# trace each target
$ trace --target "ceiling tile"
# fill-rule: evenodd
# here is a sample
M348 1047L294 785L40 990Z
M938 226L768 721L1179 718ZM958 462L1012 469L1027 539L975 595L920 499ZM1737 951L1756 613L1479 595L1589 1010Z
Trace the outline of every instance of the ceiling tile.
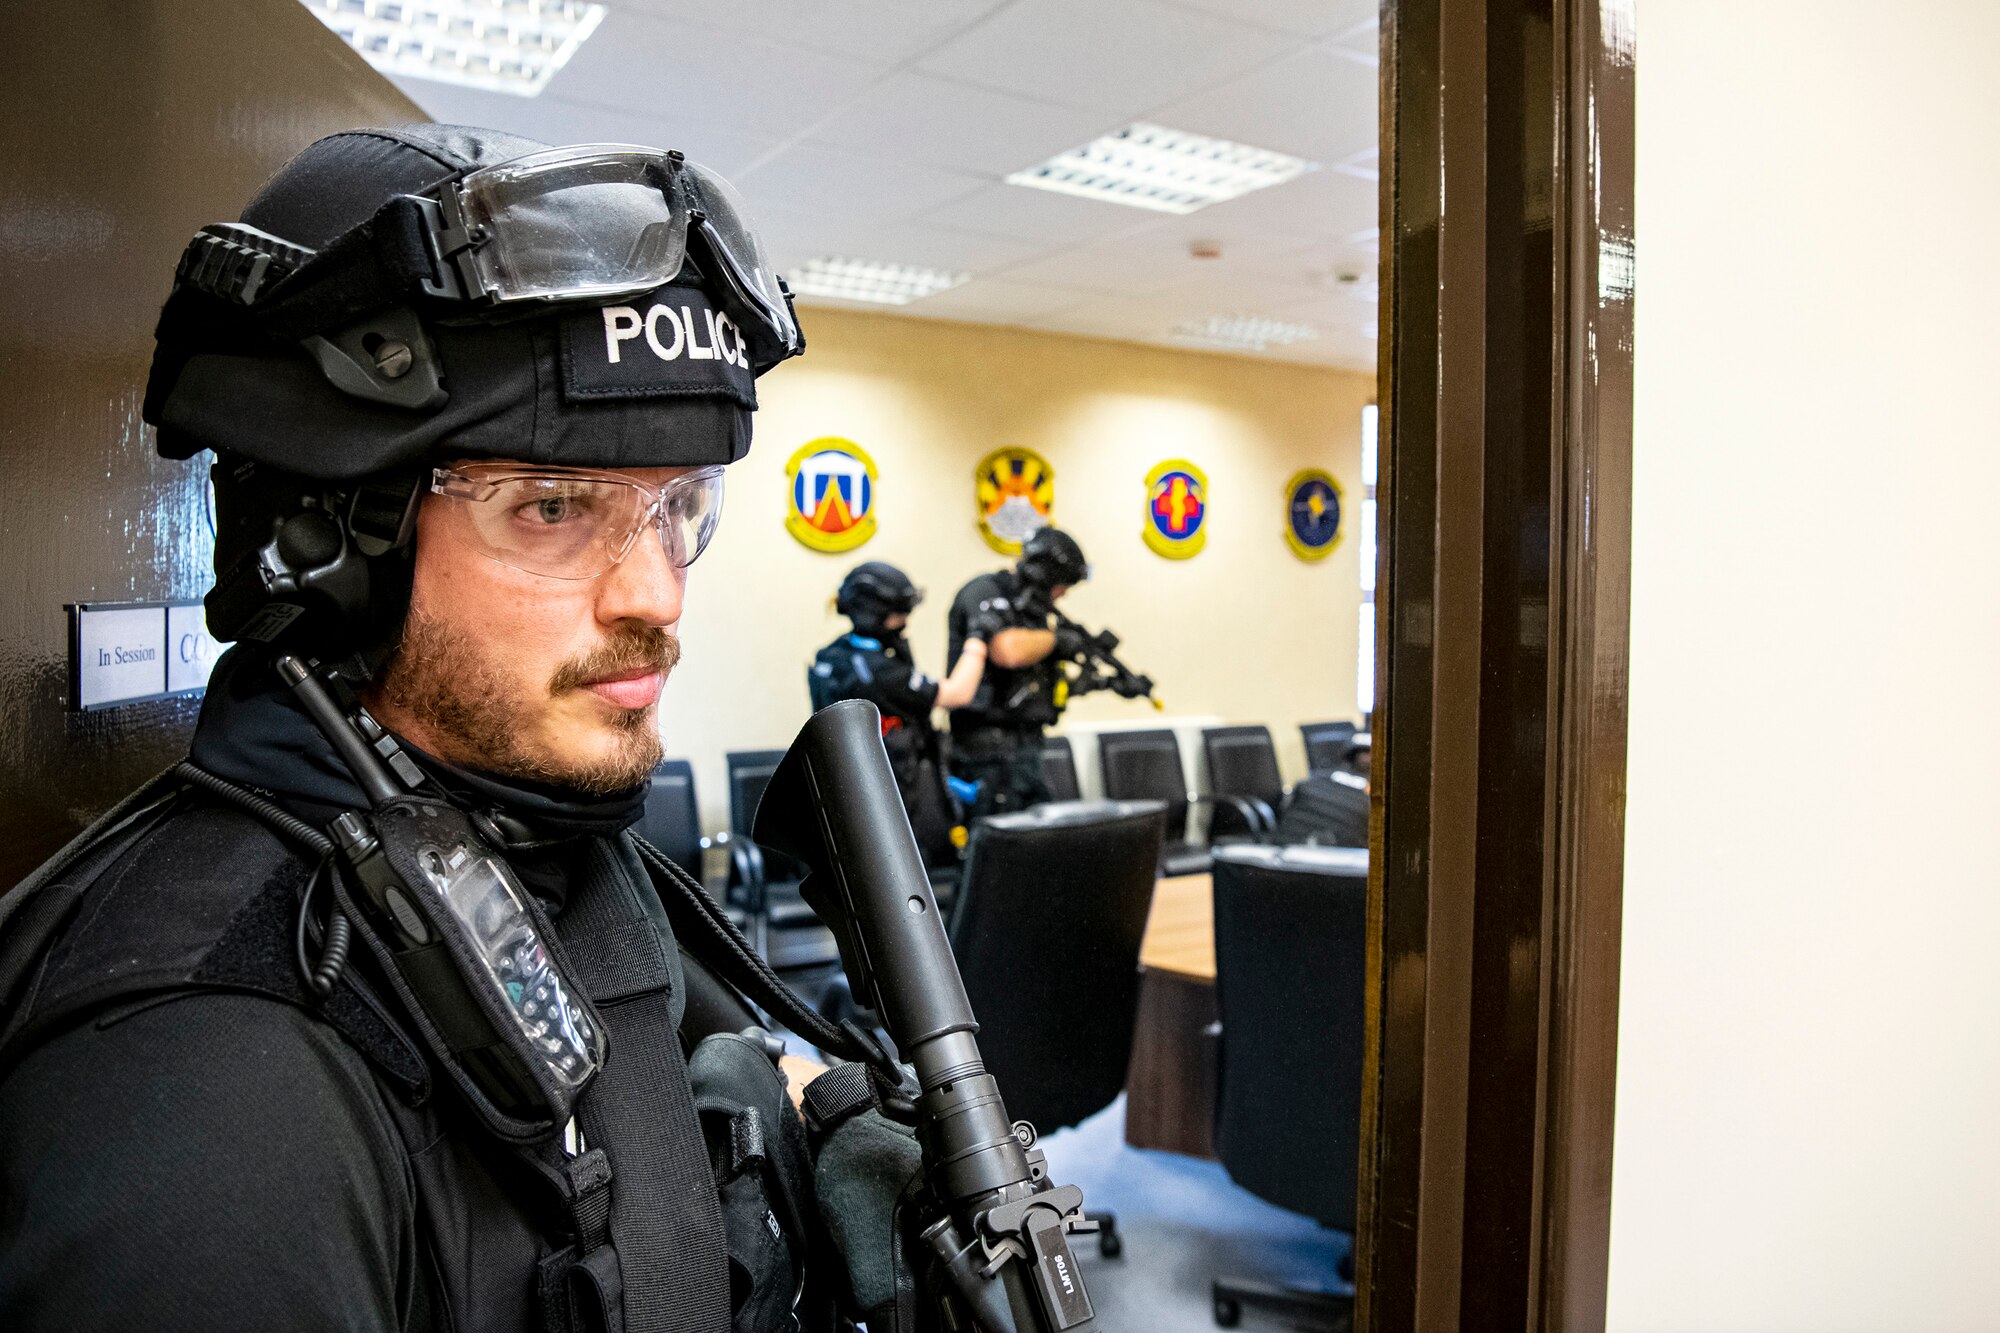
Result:
M780 146L778 140L746 135L712 125L676 126L668 114L643 114L578 103L547 93L532 99L423 80L398 78L394 82L436 120L503 130L555 144L610 142L678 149L729 178Z
M1007 278L976 278L968 283L912 304L908 313L975 322L1018 323L1051 315L1087 302L1093 294L1073 288L1013 281Z
M1154 339L1163 337L1176 323L1200 313L1169 299L1102 295L1094 297L1070 309L1031 321L1037 327L1109 337Z
M900 63L946 41L1001 6L1005 0L760 0L754 4L725 5L711 0L620 0L622 7L754 38L771 38L821 51L853 55L889 63Z
M1371 13L1367 20L1339 33L1331 44L1336 48L1371 65L1379 63L1380 51L1380 34L1379 25L1375 15Z
M880 157L866 156L818 144L794 143L762 161L733 182L760 212L810 212L835 227L862 221L877 226L901 221L985 187L978 177Z
M1030 241L1052 249L1139 231L1162 224L1165 214L1011 185L993 184L926 214L918 220L959 229Z
M1328 166L1375 146L1378 96L1377 71L1326 47L1311 48L1157 109L1154 114L1163 125L1285 152Z
M1119 126L1108 124L1101 113L1024 98L954 80L903 71L874 86L810 130L810 139L933 165L948 166L1000 176L1044 160Z
M1325 327L1359 329L1377 321L1379 307L1375 276L1371 271L1352 285L1319 283L1297 284L1289 289L1288 300L1283 292L1270 292L1272 312Z
M1326 37L1347 32L1359 26L1373 26L1377 13L1377 0L1167 0L1177 7L1221 16L1261 27L1313 37Z
M1335 171L1321 169L1283 184L1220 203L1191 216L1206 219L1212 227L1280 232L1306 240L1346 244L1347 238L1376 224L1379 216L1378 183Z
M1268 62L1296 47L1299 39L1148 0L1021 0L917 62L924 71L1120 117L1132 117Z
M1278 255L1299 252L1302 243L1291 237L1274 247L1270 236L1241 236L1223 241L1220 258L1195 258L1190 252L1190 238L1178 224L1189 220L1176 218L1172 223L1130 236L1084 245L1018 264L1007 273L1010 278L1066 284L1101 292L1140 296L1243 283L1250 278L1302 274L1307 266L1303 258L1293 265L1280 265Z
M615 9L550 83L548 92L571 101L663 118L678 130L713 127L745 135L789 139L889 73L889 62L828 54Z
M1039 254L1039 248L1024 242L945 229L923 224L900 223L884 226L867 223L835 227L822 224L816 215L784 212L758 218L774 263L782 274L810 259L833 256L884 261L981 274L1005 268Z

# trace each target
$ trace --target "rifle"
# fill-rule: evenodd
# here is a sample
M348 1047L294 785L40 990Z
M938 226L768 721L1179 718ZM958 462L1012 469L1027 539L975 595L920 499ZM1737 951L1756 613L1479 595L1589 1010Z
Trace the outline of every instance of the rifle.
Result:
M978 1028L880 740L879 713L866 701L850 700L823 709L806 724L771 779L755 816L753 838L801 860L810 868L801 892L835 934L855 995L881 1016L900 1054L914 1066L918 1087L906 1090L902 1068L878 1046L870 1062L896 1094L896 1112L915 1126L922 1162L918 1186L909 1195L921 1285L943 1308L936 1324L920 1315L918 1327L977 1328L988 1333L1089 1333L1098 1323L1067 1237L1098 1229L1084 1214L1081 1189L1051 1181L1032 1126L1009 1118L995 1080L984 1067L975 1037Z
M1153 694L1154 683L1151 677L1132 672L1115 654L1120 638L1108 629L1092 634L1052 608L1059 635L1066 628L1081 640L1082 645L1072 656L1062 659L1081 669L1070 676L1066 693L1072 697L1108 688L1122 698L1147 698L1156 710L1163 710L1164 703Z

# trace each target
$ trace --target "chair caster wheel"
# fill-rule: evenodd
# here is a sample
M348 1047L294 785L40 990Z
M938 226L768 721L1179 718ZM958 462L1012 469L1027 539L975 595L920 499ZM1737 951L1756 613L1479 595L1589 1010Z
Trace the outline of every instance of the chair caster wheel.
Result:
M1241 1321L1241 1307L1239 1302L1233 1299L1217 1296L1214 1302L1214 1320L1217 1325L1226 1328L1236 1327Z
M1100 1233L1098 1246L1101 1257L1108 1259L1118 1259L1123 1253L1122 1237L1114 1230L1105 1230Z

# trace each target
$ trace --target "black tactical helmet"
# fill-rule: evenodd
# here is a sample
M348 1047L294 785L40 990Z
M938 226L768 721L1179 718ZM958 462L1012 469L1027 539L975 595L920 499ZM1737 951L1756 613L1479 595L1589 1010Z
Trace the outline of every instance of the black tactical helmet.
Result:
M1091 569L1081 549L1074 539L1053 526L1042 526L1027 538L1016 568L1021 578L1031 585L1046 591L1058 586L1071 586L1088 580Z
M605 468L726 464L748 452L757 375L803 347L783 289L726 183L674 153L601 144L561 150L500 132L435 124L331 134L296 155L248 204L239 223L204 227L186 251L160 322L144 411L167 458L216 451L217 586L207 599L210 627L219 638L280 639L313 653L378 649L398 631L407 607L411 530L432 466L447 459L490 458Z
M859 565L847 575L840 586L836 600L836 611L854 621L858 630L881 630L890 616L898 614L908 615L922 599L922 594L904 572L889 563L871 561Z

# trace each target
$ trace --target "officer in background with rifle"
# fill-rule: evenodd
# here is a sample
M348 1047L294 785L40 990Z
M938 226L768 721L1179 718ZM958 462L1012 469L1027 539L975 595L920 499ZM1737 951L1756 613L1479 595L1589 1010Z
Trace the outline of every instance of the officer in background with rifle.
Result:
M918 669L904 630L922 594L901 569L881 561L868 561L852 569L839 587L835 609L852 621L852 630L820 650L808 674L808 688L815 712L841 700L866 700L880 711L883 744L926 866L934 871L955 866L963 835L957 804L947 787L941 738L931 719L934 708L957 709L974 699L986 662L988 619L974 624L950 677L939 681Z
M950 611L948 658L955 666L967 641L983 628L988 645L986 673L970 704L951 713L953 776L978 786L971 813L975 817L1016 811L1052 799L1044 771L1041 751L1043 730L1056 722L1071 696L1106 687L1127 698L1151 697L1153 681L1128 670L1113 654L1119 640L1108 631L1092 635L1064 617L1055 605L1071 588L1089 577L1089 565L1074 538L1051 526L1039 529L1027 539L1016 567L978 576L961 588Z

